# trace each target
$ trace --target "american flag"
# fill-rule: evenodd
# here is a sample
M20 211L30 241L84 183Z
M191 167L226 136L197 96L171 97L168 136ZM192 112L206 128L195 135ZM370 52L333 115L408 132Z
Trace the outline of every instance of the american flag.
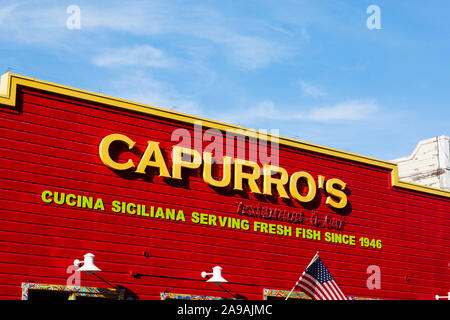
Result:
M299 289L303 291L313 299L318 300L347 300L347 297L342 292L334 280L334 279L317 254L315 257L303 273L296 285Z

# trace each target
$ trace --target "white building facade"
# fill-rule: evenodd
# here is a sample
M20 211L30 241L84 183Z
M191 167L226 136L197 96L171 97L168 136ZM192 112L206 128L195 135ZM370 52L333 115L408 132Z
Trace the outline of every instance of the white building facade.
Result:
M412 154L409 156L393 160L392 161L398 164L399 174L399 179L431 187L450 190L450 136L441 136L420 141Z

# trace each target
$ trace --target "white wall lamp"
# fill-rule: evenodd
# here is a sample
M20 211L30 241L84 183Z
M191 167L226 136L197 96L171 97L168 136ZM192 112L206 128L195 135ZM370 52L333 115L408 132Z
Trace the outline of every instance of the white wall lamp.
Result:
M95 255L91 253L88 253L84 255L84 261L81 261L77 259L74 260L74 265L78 267L82 266L76 270L79 272L86 272L89 276L92 272L96 272L103 271L94 264L94 259ZM83 264L83 266L80 265Z
M436 300L442 300L440 299L446 300L444 299L449 300L450 300L450 293L449 291L447 296L441 296L437 295L435 296Z
M218 266L216 266L212 268L214 272L210 273L204 272L206 271L201 272L201 276L204 278L206 278L208 276L212 276L211 278L206 281L214 284L217 286L218 286L223 283L227 283L228 281L222 277L222 267Z

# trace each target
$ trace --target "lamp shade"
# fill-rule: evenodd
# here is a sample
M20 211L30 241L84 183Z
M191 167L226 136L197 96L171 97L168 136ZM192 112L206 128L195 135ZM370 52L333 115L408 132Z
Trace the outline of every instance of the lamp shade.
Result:
M450 300L450 293L449 291L447 296L443 296L435 295L436 300L438 300L445 299Z
M211 275L212 273L212 277L205 282L208 282L213 283L217 286L218 286L222 283L227 283L228 281L222 277L221 273L222 271L222 267L218 266L214 266L216 267L213 267L213 272L211 273L202 272L202 277L205 278L206 278L207 275Z
M89 273L101 271L101 269L96 266L95 267L94 260L95 255L91 253L88 253L84 255L84 259L83 266L78 269L77 271L81 272L85 272L89 274Z

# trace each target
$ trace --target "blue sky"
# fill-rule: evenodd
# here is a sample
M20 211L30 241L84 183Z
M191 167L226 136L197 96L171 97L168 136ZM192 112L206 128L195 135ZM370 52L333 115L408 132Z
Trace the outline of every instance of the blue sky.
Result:
M449 1L313 0L281 1L48 1L0 1L0 74L7 71L174 110L257 129L279 129L280 135L377 158L387 160L409 155L420 140L450 133L450 24L448 19ZM368 30L366 22L371 15L366 12L370 4L380 7L381 29ZM66 23L71 14L66 11L71 4L80 8L80 29L69 29Z

